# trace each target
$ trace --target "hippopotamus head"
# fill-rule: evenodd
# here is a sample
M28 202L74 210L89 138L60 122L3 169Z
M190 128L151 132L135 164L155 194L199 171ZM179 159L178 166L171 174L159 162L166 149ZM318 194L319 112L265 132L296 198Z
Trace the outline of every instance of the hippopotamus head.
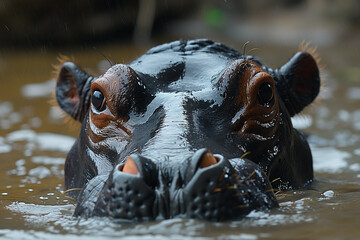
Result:
M65 186L70 196L78 198L75 216L108 216L121 219L142 220L169 218L178 216L214 220L225 220L239 218L255 209L269 209L278 205L272 189L283 187L301 187L313 179L312 157L308 144L302 134L293 128L291 118L312 102L318 94L320 86L319 70L313 57L308 52L298 52L284 65L278 69L272 69L265 66L252 56L244 55L225 45L208 40L175 41L155 47L129 64L115 64L100 76L90 76L73 63L65 61L57 76L56 97L61 108L73 118L82 123L80 134L67 156L65 164Z

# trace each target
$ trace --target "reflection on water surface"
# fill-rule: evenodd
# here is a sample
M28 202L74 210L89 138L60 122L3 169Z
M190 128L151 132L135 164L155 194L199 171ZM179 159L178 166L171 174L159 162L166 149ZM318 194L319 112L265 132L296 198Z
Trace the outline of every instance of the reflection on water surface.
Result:
M314 158L315 182L310 190L298 190L279 195L280 207L269 212L252 212L244 220L224 223L212 223L189 219L173 219L156 222L134 224L95 218L91 219L74 219L71 215L74 209L73 201L63 196L63 165L66 154L76 137L78 131L76 126L71 127L65 126L59 112L49 104L54 85L50 80L51 63L56 63L56 54L44 52L40 54L35 53L13 54L4 55L1 62L4 66L0 69L3 84L0 97L0 177L0 238L17 239L63 239L71 237L73 239L119 239L226 239L260 239L317 238L321 239L338 238L352 238L359 235L360 217L360 140L360 85L353 87L354 83L340 83L329 77L321 99L304 113L294 119L294 124L308 134ZM79 52L77 61L95 71L103 72L103 60L97 53ZM112 58L124 60L124 55L130 59L141 51L135 50L129 53L127 47L112 50Z

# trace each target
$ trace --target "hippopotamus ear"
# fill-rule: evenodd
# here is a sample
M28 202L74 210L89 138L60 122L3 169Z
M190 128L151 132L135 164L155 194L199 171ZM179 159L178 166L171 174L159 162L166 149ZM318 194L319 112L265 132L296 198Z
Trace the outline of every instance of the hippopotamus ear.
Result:
M82 121L85 115L89 108L90 104L90 90L91 82L96 78L90 76L72 62L65 62L62 66L60 70L57 78L56 91L56 99L60 107L75 120Z
M302 51L304 52L298 52L285 64L279 69L275 71L275 75L276 87L291 116L293 116L303 110L307 106L316 98L319 92L320 88L320 79L318 66L316 61L310 53Z

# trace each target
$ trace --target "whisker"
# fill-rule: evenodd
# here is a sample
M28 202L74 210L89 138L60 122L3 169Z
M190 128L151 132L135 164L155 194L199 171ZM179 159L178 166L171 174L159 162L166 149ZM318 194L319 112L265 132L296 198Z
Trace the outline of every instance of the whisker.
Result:
M255 171L254 171L244 180L247 180L251 178L255 173Z
M83 189L81 188L70 188L72 189L68 189L63 192L63 193L67 193L73 191L80 191Z
M271 183L273 183L281 179L279 178L281 177L277 178L271 181Z
M64 197L73 201L77 203L79 201L77 200L76 199L66 195L64 195Z
M240 185L246 180L243 180L245 179L241 180L237 183L235 184Z
M235 177L235 180L239 180L242 176L239 175Z
M280 193L276 195L277 199L279 197L286 197L291 196L291 194L281 193Z
M280 190L274 193L275 197L276 196L282 193L282 191Z
M220 188L215 188L213 191L214 193L222 191L222 189Z
M83 189L81 188L70 188L72 189L68 189L62 192L61 194L66 198L71 200L75 202L78 202L78 200L69 196L66 195L66 193L73 191L80 191Z
M243 205L238 205L234 208L247 208L250 206L246 204Z
M240 193L237 193L233 196L237 196L236 197L248 195L248 192L243 192L245 193L238 192Z
M281 200L288 196L290 196L290 194L286 194L282 192L284 191L278 189L272 188L269 189L265 191L268 193L269 192L273 192L274 196L278 199L276 200Z
M72 201L76 202L76 203L80 202L78 200L72 197L66 195L66 193L74 191L79 191L83 189L81 188L71 188L66 190L62 192L61 191L61 195L62 195L66 198L71 200Z
M277 200L282 200L288 196L286 195L282 195L280 196L276 196Z
M277 191L281 191L281 190L276 188L272 188L272 189L274 192Z
M223 171L222 175L219 177L218 182L221 183L226 173L226 171Z
M244 43L242 47L243 51L243 55L246 55L246 49L247 45L251 42L249 41L248 41Z
M111 66L116 65L107 57L105 57L107 56L98 49L94 46L93 45L93 49L97 52L107 60Z
M245 152L240 158L243 158L251 153L250 150L249 152Z
M261 49L259 48L253 48L249 50L247 54L249 54L254 51L259 50Z

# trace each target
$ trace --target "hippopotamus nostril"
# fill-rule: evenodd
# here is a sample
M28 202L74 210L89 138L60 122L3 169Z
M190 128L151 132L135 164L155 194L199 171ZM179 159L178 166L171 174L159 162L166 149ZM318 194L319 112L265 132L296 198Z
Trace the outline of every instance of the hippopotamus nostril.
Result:
M217 164L220 159L219 158L214 156L210 151L206 151L202 156L198 164L199 164L199 168L204 168Z
M113 172L115 178L121 175L130 175L134 177L144 178L145 183L146 181L149 185L153 186L157 185L157 180L158 170L156 164L151 160L141 155L135 154L130 154L132 155L128 156L124 162L118 164Z
M204 148L196 151L191 158L187 169L185 180L185 182L189 182L194 176L197 172L200 172L207 171L213 168L218 168L220 169L224 163L224 159L223 156L217 154L213 154L208 150ZM204 183L208 184L213 180L210 175L209 178L204 179Z
M134 154L126 158L125 163L118 164L111 173L107 180L103 182L103 194L99 195L94 207L94 211L85 214L90 215L97 215L104 216L108 215L114 218L140 220L153 219L159 215L157 206L159 201L157 195L158 182L157 181L158 170L155 163L151 160L140 155ZM84 216L84 209L79 207L78 212Z
M137 166L133 159L130 157L128 157L125 164L124 165L120 165L118 169L124 173L136 175L139 174L139 171Z

